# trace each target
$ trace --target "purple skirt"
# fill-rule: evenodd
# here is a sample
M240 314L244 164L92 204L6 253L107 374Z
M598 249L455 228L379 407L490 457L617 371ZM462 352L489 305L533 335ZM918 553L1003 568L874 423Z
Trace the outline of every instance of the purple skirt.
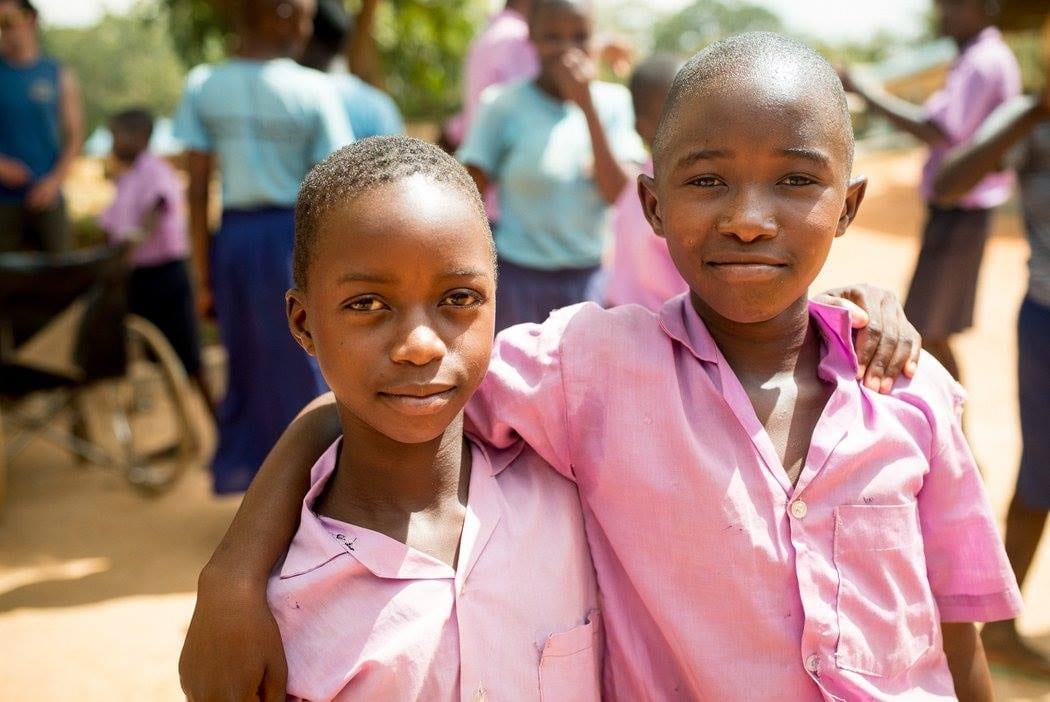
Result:
M500 258L498 263L499 273L496 298L496 332L517 324L531 322L542 323L553 310L584 301L599 301L601 266L581 268L550 270L534 269L517 265Z

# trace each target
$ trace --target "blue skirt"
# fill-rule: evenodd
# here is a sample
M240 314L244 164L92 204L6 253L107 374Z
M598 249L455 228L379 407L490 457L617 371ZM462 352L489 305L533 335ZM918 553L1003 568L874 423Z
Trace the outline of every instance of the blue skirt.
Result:
M218 410L219 442L212 466L215 492L220 494L244 491L277 438L306 403L327 389L309 356L295 343L287 327L284 296L291 283L291 258L295 216L291 208L271 208L256 210L223 212L222 224L212 246L212 283L220 333L228 355L228 389Z
M552 310L586 301L600 301L601 266L571 269L543 270L530 268L518 265L501 258L498 263L499 269L496 296L496 332L517 324L544 322Z

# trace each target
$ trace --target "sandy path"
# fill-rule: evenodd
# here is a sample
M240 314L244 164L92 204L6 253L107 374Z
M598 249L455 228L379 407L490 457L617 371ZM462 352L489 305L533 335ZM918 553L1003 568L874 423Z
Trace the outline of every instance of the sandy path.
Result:
M181 700L175 665L192 606L196 574L235 511L237 499L212 499L204 471L194 471L168 495L151 501L134 494L117 476L99 468L77 469L60 451L35 443L10 467L8 503L0 527L0 700ZM961 338L962 360L971 397L969 418L975 451L987 475L990 494L1001 513L1012 489L1019 450L1015 396L1014 320L1024 285L1025 244L1018 234L1017 218L1009 213L999 218L999 235L992 241L982 276L978 328ZM858 224L837 244L817 288L853 281L875 282L903 292L913 264L922 212L913 190L920 155L911 153L861 157L857 168L874 179ZM1026 592L1028 608L1021 626L1050 651L1050 540L1046 540ZM1050 700L1050 683L996 675L1000 700Z

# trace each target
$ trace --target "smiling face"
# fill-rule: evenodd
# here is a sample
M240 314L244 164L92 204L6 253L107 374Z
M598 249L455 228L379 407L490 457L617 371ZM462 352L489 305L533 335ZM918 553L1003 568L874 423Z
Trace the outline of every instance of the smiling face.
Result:
M323 219L308 263L308 289L289 291L288 315L292 333L309 353L317 356L323 374L337 398L345 431L376 432L401 443L421 443L440 437L462 410L487 370L494 331L495 272L487 223L461 191L420 174L369 189L345 205L334 209Z
M813 85L792 72L766 68L728 80L711 80L695 90L676 108L655 155L656 180L643 179L640 190L646 214L656 233L666 238L672 258L691 289L697 310L739 323L767 322L805 299L809 287L826 260L833 239L843 233L852 220L863 196L864 180L848 183L850 143L842 118Z

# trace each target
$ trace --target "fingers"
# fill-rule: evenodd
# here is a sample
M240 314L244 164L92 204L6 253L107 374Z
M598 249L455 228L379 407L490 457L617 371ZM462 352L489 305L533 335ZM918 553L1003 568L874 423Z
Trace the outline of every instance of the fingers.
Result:
M869 325L857 336L858 359L861 364L864 385L870 389L884 394L890 392L896 379L903 373L909 378L914 375L921 345L919 334L907 320L900 305L895 296L888 294L881 298L877 312L873 311Z

